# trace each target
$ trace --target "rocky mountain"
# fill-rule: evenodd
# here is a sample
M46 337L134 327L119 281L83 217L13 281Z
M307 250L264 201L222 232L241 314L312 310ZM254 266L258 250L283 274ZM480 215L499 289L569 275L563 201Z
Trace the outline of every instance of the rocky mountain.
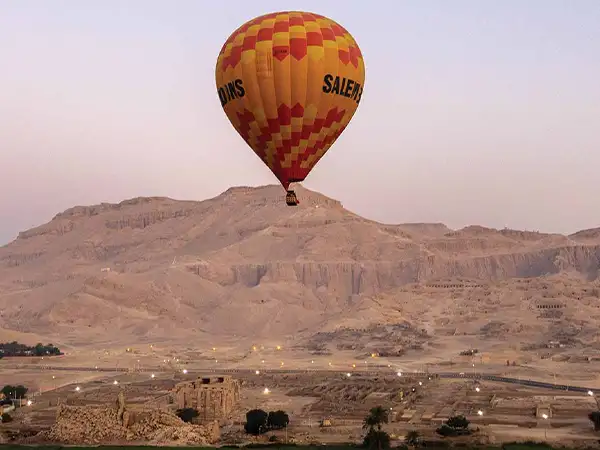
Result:
M340 202L299 187L300 207L285 207L283 190L278 186L232 188L215 198L199 202L156 198L137 198L113 204L74 207L55 216L50 222L19 234L16 240L0 249L0 326L5 332L33 333L73 345L118 343L147 339L199 339L211 335L266 336L292 336L309 339L342 330L361 330L387 325L404 330L414 329L415 336L466 333L500 336L508 331L551 336L559 321L593 320L600 302L597 288L600 263L600 229L584 230L569 236L473 226L454 231L441 224L381 224L347 211ZM557 303L561 317L536 323L543 300ZM596 339L583 322L574 334ZM488 317L495 311L506 311L505 317Z

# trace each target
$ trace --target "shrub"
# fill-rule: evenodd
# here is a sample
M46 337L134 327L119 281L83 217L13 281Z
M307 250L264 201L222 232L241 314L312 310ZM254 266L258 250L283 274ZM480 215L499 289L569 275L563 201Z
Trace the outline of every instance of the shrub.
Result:
M192 422L194 418L199 416L199 412L196 409L192 408L182 408L184 409L179 409L176 411L176 415L183 421L188 423Z
M468 428L469 424L469 421L462 415L458 415L456 416L450 417L446 422L447 425L453 428L460 429L464 429Z
M591 412L588 416L589 420L593 423L595 432L600 430L600 411L593 411L595 412Z
M285 428L289 423L289 417L287 413L281 410L278 410L273 412L273 411L268 413L267 422L267 428L274 430Z
M246 412L246 423L244 427L246 433L254 435L259 435L263 433L267 430L267 424L268 414L264 410L258 409L254 409Z

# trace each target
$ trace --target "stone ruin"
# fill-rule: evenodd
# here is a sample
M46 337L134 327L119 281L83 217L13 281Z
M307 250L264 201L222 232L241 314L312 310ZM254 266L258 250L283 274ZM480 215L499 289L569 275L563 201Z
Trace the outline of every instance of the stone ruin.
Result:
M120 392L115 406L69 406L62 404L58 407L55 424L47 431L37 437L47 441L68 444L82 444L115 443L127 441L148 442L155 444L167 444L175 442L179 444L196 444L204 446L216 443L220 437L219 425L215 420L201 425L185 423L171 411L167 409L137 407L133 409L127 408L123 392Z
M198 419L203 422L213 420L223 420L229 416L240 399L240 384L238 380L233 379L229 376L216 376L214 377L200 377L193 381L178 383L174 388L172 392L172 397L178 409L189 408L196 409L199 413Z

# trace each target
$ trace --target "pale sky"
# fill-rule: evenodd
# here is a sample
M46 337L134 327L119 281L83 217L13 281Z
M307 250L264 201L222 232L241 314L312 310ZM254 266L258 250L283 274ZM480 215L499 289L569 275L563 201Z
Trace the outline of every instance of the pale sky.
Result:
M183 0L0 0L0 243L7 243L20 231L45 222L60 211L75 205L114 202L141 195L201 200L218 194L231 186L277 183L276 179L236 133L222 111L215 89L214 65L223 42L235 28L256 15L279 10L305 10L329 16L347 28L359 42L368 69L362 102L350 126L308 177L305 186L342 201L346 207L366 217L390 223L411 222L443 222L455 229L470 224L568 233L600 225L600 0L397 0L393 1Z

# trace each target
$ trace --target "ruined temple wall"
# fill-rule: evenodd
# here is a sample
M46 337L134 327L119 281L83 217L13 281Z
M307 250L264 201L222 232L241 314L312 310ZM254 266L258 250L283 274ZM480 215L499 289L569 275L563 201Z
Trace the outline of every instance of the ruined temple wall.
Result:
M202 378L192 382L181 383L175 386L173 395L177 408L192 408L197 409L200 414L200 419L205 420L221 419L228 416L239 401L240 397L240 385L238 381L233 379L220 377L215 379L203 379L209 382L202 382Z

